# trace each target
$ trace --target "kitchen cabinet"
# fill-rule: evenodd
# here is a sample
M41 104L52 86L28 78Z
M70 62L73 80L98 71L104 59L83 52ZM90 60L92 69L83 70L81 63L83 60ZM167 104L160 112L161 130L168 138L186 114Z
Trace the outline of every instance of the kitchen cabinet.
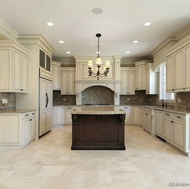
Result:
M60 87L60 74L61 62L52 61L52 68L53 82L53 90L61 90Z
M136 90L146 90L146 73L145 66L147 62L148 61L138 61L140 62L135 62L135 66L136 74L135 73L136 77Z
M125 117L125 125L131 124L131 106L119 106L120 109L124 110L126 114Z
M71 113L76 107L77 106L64 106L64 113L65 117L64 124L72 124L72 120Z
M75 95L75 68L61 68L61 73L60 71L61 77L61 94L64 95Z
M54 106L53 109L54 109L53 114L53 124L54 126L59 125L63 125L64 123L64 106Z
M145 107L143 107L142 110L142 128L146 130L148 132L153 136L155 136L155 110L150 107L151 108Z
M190 59L190 36L188 36L181 40L176 44L167 52L166 57L166 80L166 86L167 92L183 92L190 91L190 77L189 73L190 67L189 63Z
M120 94L123 95L134 95L135 93L135 68L128 68L122 67L121 70L121 90Z
M190 149L189 136L190 138L189 124L188 126L189 119L188 121L187 115L183 114L176 113L172 113L167 111L167 112L164 113L164 133L163 138L170 143L183 151L189 153Z
M163 123L164 125L163 121L163 117L164 113L162 110L155 110L155 134L160 137L163 137Z
M185 90L185 80L184 75L185 77L184 54L184 50L182 49L171 55L172 56L167 57L166 62L166 77L167 91L170 92L180 91Z
M139 125L141 125L141 106L132 106L132 124Z
M0 113L0 148L5 149L17 149L21 148L25 146L34 140L36 136L36 111L31 111L24 113L12 113L14 112L6 113Z
M154 72L153 70L154 64L152 63L147 63L146 66L146 94L158 94L158 72Z
M28 84L28 55L29 51L24 47L16 42L10 41L2 41L4 42L0 42L0 92L14 92L25 93L27 92Z

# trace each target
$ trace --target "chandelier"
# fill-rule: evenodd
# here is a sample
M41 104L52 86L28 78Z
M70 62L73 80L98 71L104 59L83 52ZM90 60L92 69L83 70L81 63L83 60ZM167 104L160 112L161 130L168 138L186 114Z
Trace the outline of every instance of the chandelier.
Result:
M100 54L99 47L99 39L101 36L101 34L99 33L97 33L96 36L98 39L98 52L97 50L98 56L96 60L97 68L97 70L95 74L92 69L93 69L93 64L92 60L89 60L88 63L88 72L90 77L97 77L97 79L98 81L100 77L106 77L109 71L110 63L111 62L107 61L105 63L104 72L102 73L100 72L102 61L99 55Z

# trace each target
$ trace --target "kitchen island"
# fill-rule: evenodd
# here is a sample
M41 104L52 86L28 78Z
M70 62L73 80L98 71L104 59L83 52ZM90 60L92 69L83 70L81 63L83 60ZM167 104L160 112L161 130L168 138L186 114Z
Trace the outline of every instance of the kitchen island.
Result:
M113 106L82 106L77 108L71 112L72 116L72 144L71 149L74 150L125 150L124 138L125 132L125 112L122 110Z

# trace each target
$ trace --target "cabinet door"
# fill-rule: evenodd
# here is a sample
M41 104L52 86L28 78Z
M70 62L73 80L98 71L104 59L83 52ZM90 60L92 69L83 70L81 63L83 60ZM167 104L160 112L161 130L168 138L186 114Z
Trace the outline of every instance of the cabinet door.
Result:
M155 131L156 135L161 136L159 137L163 137L163 111L155 111Z
M31 123L32 121L31 126L31 139L35 138L36 134L36 118L32 118Z
M184 63L183 56L183 50L181 50L177 52L174 55L174 89L177 90L181 90L185 87L183 77L184 79L184 72L183 67L184 69L183 61Z
M138 125L142 124L141 123L141 108L139 107L132 107L133 112L132 113L132 123Z
M146 127L149 132L151 132L152 128L152 116L148 114L147 113L146 118L147 122L146 120L147 124L147 127Z
M28 75L27 77L28 73L28 56L27 56L23 54L21 56L21 65L20 69L21 67L20 74L21 79L20 83L21 81L20 86L20 90L24 92L28 91L27 90L28 82Z
M7 92L11 90L12 84L11 76L12 74L12 67L11 60L12 62L10 49L6 48L0 50L0 92Z
M172 121L168 119L165 119L164 117L164 130L163 135L166 140L171 143L173 142L173 125L174 125L173 121Z
M135 70L136 68L136 89L139 90L145 90L146 88L146 84L145 80L146 82L146 78L145 73L146 75L145 69L145 65L138 65L140 66L136 66Z
M0 144L15 145L21 144L21 126L20 117L17 115L13 116L0 116Z
M75 71L73 70L65 70L63 71L62 69L61 74L61 94L63 94L70 95L75 94Z
M53 90L60 90L60 66L58 65L52 65L52 69L53 79Z
M174 128L174 141L173 141L176 146L182 149L185 149L185 139L186 141L185 136L185 125L184 123L176 122L175 121Z
M31 137L32 122L32 119L25 119L23 122L23 142L26 143L30 141Z
M189 61L190 63L190 46L189 46L185 48L185 89L188 89L189 91L190 87L190 73L189 75L190 66Z
M174 91L173 80L173 56L169 56L171 57L167 57L166 62L166 90L170 92L173 91Z
M121 73L121 94L127 94L127 87L128 73L127 72L129 71L126 71L122 70Z
M54 107L54 125L57 125L65 123L64 122L64 110L63 106L59 107Z
M130 70L132 71L128 71L128 78L126 83L127 85L127 94L131 94L129 95L134 94L135 94L135 69L134 71Z

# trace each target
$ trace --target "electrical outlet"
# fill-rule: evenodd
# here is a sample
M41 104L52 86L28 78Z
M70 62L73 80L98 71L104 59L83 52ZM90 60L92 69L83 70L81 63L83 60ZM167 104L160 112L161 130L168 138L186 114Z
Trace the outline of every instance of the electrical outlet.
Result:
M2 104L7 104L8 103L8 99L2 99Z
M127 98L127 101L130 101L130 98Z

